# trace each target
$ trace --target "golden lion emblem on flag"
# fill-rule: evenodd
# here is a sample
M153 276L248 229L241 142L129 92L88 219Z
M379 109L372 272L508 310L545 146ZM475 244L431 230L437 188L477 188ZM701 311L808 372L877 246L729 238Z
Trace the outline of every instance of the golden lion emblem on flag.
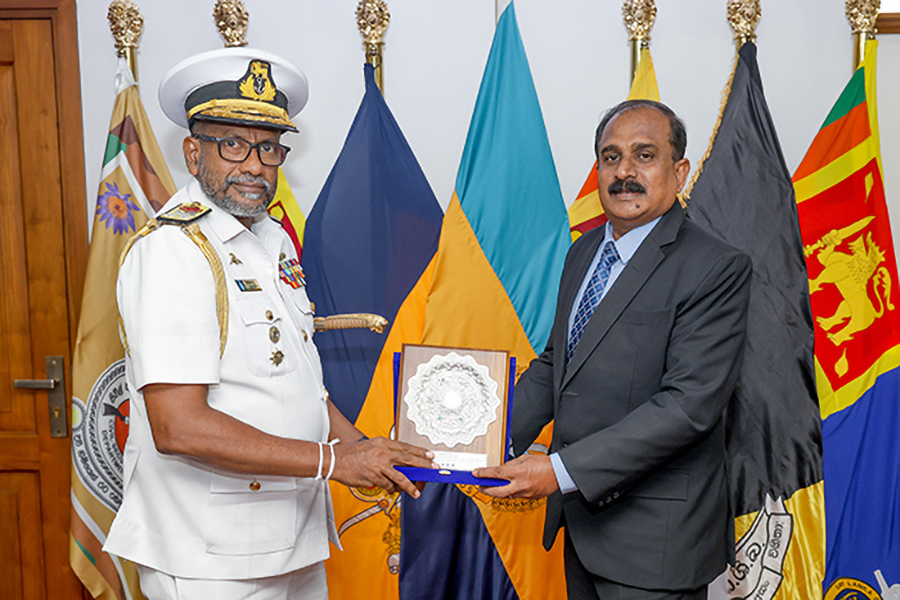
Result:
M806 256L816 253L816 259L825 267L815 279L810 280L810 294L816 293L826 285L834 285L843 297L834 315L816 317L816 322L827 334L828 339L837 346L851 340L855 334L868 328L887 310L895 309L890 299L892 282L888 269L882 265L885 259L884 251L873 241L872 234L862 235L848 243L851 253L837 251L837 247L846 239L865 228L875 218L870 216L840 230L833 230L823 236L820 240L804 249ZM870 280L878 304L877 309L868 292Z

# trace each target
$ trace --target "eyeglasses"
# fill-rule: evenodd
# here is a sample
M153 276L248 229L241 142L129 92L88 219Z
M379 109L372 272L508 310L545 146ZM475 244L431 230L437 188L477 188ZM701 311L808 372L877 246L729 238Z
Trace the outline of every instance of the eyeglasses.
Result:
M243 139L234 137L216 137L200 134L192 134L195 138L205 141L216 142L218 146L218 151L221 158L229 162L240 163L245 161L255 147L260 163L266 166L274 167L281 166L291 148L279 143L268 141L253 143Z

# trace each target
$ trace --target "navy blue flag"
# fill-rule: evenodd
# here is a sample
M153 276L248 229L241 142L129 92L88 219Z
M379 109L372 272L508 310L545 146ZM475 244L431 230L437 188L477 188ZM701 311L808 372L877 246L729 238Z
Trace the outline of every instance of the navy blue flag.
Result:
M342 150L307 219L302 264L307 280L308 294L320 316L350 313L376 313L393 322L402 303L418 280L436 251L443 213L427 180L375 82L372 65L365 64L366 91ZM387 335L359 329L324 332L316 335L315 341L323 364L325 383L333 402L349 420L356 421L367 395L374 371Z
M403 538L400 556L400 600L467 599L518 600L518 596L479 511L471 499L454 484L428 483L419 500L406 500L412 504L402 515Z

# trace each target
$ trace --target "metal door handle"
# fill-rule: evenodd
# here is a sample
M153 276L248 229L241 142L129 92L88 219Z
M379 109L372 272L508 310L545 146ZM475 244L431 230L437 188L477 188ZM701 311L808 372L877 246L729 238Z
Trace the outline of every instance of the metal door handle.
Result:
M55 438L68 436L67 400L65 386L64 362L62 356L46 356L46 369L47 379L17 379L13 381L14 388L38 390L47 390L50 413L50 435Z
M57 379L16 379L14 382L14 387L21 389L32 389L53 390L61 382Z

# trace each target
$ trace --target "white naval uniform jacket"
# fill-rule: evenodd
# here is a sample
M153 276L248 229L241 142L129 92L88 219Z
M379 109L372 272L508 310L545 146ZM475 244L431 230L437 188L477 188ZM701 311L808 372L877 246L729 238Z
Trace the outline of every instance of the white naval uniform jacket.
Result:
M176 225L164 225L135 242L119 272L117 295L127 344L126 373L131 396L130 431L124 454L124 498L103 549L108 552L174 576L213 579L248 579L283 574L328 558L328 539L337 543L328 485L324 480L228 473L182 457L161 455L155 447L140 388L152 383L207 384L209 405L269 434L287 438L326 442L330 426L320 360L312 338L314 317L304 286L294 289L279 277L279 260L297 257L289 238L280 226L265 216L247 230L237 219L209 202L195 180L172 197L163 211L187 201L199 201L213 211L195 221L218 254L223 267L228 296L228 337L220 359L220 333L216 310L216 290L211 267L197 245ZM258 283L260 291L241 291L239 281L246 288Z

